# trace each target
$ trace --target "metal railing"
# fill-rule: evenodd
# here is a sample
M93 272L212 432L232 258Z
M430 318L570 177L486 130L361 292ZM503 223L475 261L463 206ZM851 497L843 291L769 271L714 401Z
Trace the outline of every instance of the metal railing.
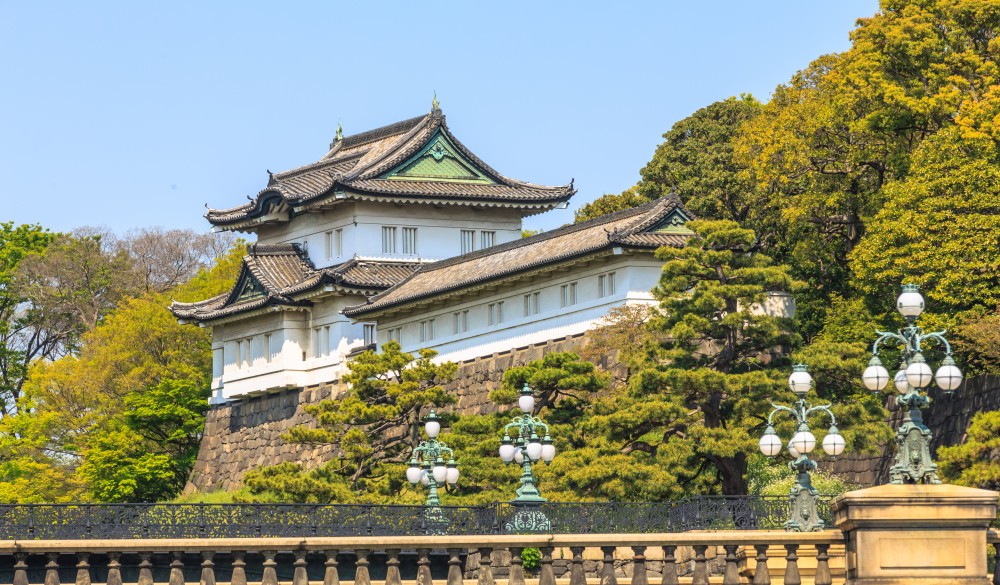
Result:
M512 533L510 520L518 510L507 502L475 506L443 506L435 509L422 506L359 504L53 504L0 505L0 540L77 539L229 538L384 536L423 534L494 535ZM706 496L667 502L649 503L603 502L599 503L545 502L537 508L552 522L549 532L563 534L628 534L680 532L694 530L755 530L780 529L788 514L788 497ZM829 499L821 500L821 511L830 526Z

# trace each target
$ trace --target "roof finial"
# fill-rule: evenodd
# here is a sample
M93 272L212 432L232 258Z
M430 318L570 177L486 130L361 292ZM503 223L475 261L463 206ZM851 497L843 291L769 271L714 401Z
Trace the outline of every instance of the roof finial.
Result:
M341 123L339 119L338 120L338 125L335 137L335 141L341 141L343 138L343 133Z
M439 104L439 102L436 95L436 91L435 89L432 104L432 112L438 111L440 109Z

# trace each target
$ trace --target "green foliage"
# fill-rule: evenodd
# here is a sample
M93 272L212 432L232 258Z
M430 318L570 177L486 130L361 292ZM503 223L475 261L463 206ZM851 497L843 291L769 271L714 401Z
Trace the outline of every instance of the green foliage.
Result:
M993 490L1000 490L1000 411L979 412L973 418L971 424L966 432L967 436L965 442L959 445L938 448L937 458L943 478L947 481L955 484Z
M583 206L575 212L574 222L578 223L592 219L611 213L639 206L654 199L646 194L641 193L638 186L634 186L618 194L606 194Z
M967 315L967 320L957 327L954 331L953 345L957 352L963 356L966 367L966 377L977 374L1000 374L1000 306L992 312L987 314L973 314Z
M314 416L318 425L293 427L283 438L290 441L311 444L336 444L339 457L316 470L306 471L294 463L258 469L246 475L244 481L254 494L269 493L282 500L299 501L350 501L357 498L376 498L398 493L403 490L404 462L420 436L420 414L425 407L449 405L457 400L442 387L454 378L457 367L453 362L434 364L435 350L421 349L416 356L402 351L398 342L388 342L382 346L380 352L368 351L361 354L348 364L350 372L343 379L350 385L347 394L306 407L307 412Z
M597 392L608 387L609 381L608 375L597 370L594 364L580 359L579 355L571 352L554 352L545 355L541 360L537 360L523 366L515 366L504 373L502 385L490 393L490 401L500 404L510 404L515 403L523 386L527 384L533 389L536 402L533 413L537 415L542 409L553 405L560 398L571 398L579 401L584 399L587 394Z
M523 565L523 569L527 571L533 571L540 566L541 554L540 549L529 547L522 550L520 555Z

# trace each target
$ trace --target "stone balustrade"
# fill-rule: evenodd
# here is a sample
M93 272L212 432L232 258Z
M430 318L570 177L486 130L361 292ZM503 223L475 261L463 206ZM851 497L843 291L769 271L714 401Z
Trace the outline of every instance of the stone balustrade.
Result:
M0 567L11 566L12 585L24 585L41 580L44 585L58 585L74 572L76 585L104 582L110 585L122 585L126 572L134 575L126 581L146 585L162 582L177 585L191 582L192 555L200 560L200 585L228 582L237 585L258 582L262 585L279 585L277 555L293 556L291 585L310 585L309 567L322 562L322 585L337 585L341 582L340 559L350 558L354 585L371 585L371 558L376 555L384 562L384 585L403 585L400 560L405 551L416 557L415 585L432 585L432 552L443 551L447 554L447 585L463 585L467 573L480 585L494 585L502 573L508 585L525 585L526 574L520 552L533 547L542 553L537 570L537 585L557 585L552 559L557 551L566 557L569 585L586 585L588 578L583 564L588 552L599 551L597 580L602 585L619 585L616 561L630 561L630 585L675 585L680 583L736 585L742 583L799 585L804 582L798 559L807 550L815 561L807 582L817 585L832 585L829 548L843 544L843 533L837 530L813 533L794 533L775 531L731 531L669 534L605 535L431 536L312 538L109 540L40 540L0 542ZM653 547L662 551L659 583L650 583L645 553ZM777 561L782 567L772 578L770 567ZM711 570L710 557L720 560ZM226 563L216 566L222 556ZM13 564L1 562L12 557Z

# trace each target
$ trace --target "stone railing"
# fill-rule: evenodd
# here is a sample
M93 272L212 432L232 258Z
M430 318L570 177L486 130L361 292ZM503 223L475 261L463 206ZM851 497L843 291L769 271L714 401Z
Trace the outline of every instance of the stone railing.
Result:
M278 577L279 556L291 557L291 585L304 585L321 580L324 585L335 585L348 580L357 585L370 585L374 579L389 585L402 585L405 571L411 573L405 581L421 585L432 585L432 553L445 550L447 569L435 577L446 579L448 585L462 585L467 575L479 585L492 585L499 579L510 585L524 585L527 577L541 585L556 585L555 559L559 558L570 585L587 584L586 558L598 557L596 574L590 574L603 585L618 585L620 578L634 585L650 585L646 552L653 547L662 551L658 581L661 585L722 583L726 585L745 583L799 585L805 574L814 585L833 585L829 556L830 546L843 545L843 533L837 530L809 533L792 533L780 531L740 531L670 534L609 535L415 536L389 537L144 540L8 541L0 543L0 567L11 567L10 582L14 585L75 583L79 585L101 582L114 585L130 582L146 585L162 582L177 585L197 581L204 585L218 583L276 585L289 579ZM526 575L521 553L532 547L541 552L536 576ZM800 571L799 558L803 553L813 561L808 570ZM628 576L619 574L623 561L629 564ZM771 572L776 563L780 568L772 582Z

